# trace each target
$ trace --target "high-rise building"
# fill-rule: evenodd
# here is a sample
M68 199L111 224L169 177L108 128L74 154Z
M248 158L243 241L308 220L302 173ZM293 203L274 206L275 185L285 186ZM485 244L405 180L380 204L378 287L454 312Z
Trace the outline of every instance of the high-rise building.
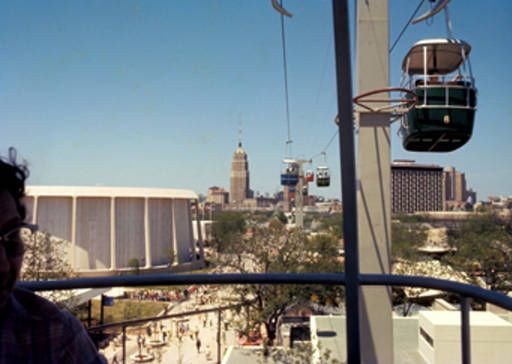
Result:
M442 211L444 207L443 178L443 167L435 165L422 165L410 160L399 160L392 163L392 213L410 213L422 211Z
M465 174L462 172L457 172L454 167L448 167L444 169L443 175L445 190L445 201L454 201L461 202L465 201L467 197L466 182Z
M228 192L223 189L223 188L215 186L213 186L208 189L208 194L205 202L217 204L221 208L223 208L228 202Z
M241 205L245 199L252 198L252 194L249 185L249 174L247 154L242 147L242 143L240 141L233 155L230 177L230 191L229 202L233 205Z

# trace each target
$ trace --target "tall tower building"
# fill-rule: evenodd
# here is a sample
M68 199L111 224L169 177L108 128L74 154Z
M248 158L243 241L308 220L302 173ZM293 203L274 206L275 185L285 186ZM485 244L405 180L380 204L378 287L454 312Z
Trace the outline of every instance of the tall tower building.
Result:
M454 201L461 202L465 201L468 195L465 174L462 172L458 172L452 167L447 167L444 171L443 175L445 191L445 201Z
M233 155L230 177L230 193L229 200L230 204L241 204L246 199L252 197L249 187L249 173L247 155L242 147L242 143L240 141Z

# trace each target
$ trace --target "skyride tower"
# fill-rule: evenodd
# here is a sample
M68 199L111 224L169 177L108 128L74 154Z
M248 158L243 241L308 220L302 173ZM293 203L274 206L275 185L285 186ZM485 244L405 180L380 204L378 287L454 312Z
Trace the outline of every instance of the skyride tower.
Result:
M390 232L391 204L390 115L382 112L372 112L358 109L359 134L357 170L358 188L357 200L359 249L359 273L389 274L391 265L391 236ZM357 94L388 87L389 79L388 0L357 0L356 34ZM360 315L360 337L365 339L364 345L361 345L361 363L393 363L393 334L391 288L365 286L360 289L359 303Z

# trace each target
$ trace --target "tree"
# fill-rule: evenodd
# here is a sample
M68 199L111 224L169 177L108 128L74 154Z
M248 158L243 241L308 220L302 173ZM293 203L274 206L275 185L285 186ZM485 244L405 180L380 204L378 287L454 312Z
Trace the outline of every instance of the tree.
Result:
M443 260L460 270L465 271L476 279L482 276L489 289L506 291L512 289L512 225L511 221L502 219L491 213L484 214L478 214L468 219L457 228L451 229L448 236L449 242L456 250L455 254L443 257Z
M215 241L214 244L219 251L222 251L234 241L240 239L241 235L245 233L246 229L246 220L243 214L237 212L225 211L217 214L212 226L212 234Z
M45 281L43 280L70 278L76 275L66 258L66 246L69 242L51 235L51 233L39 231L24 238L26 250L24 258L24 267L21 274L21 279L26 280Z
M426 229L417 223L406 223L402 221L392 222L392 230L391 234L392 240L392 255L394 261L401 259L413 260L414 261L419 259L421 255L417 251L418 247L422 245L426 240L427 236Z
M342 227L343 221L343 217L341 213L335 213L322 218L322 221L320 229L331 233L335 236L339 238L343 238L343 232Z
M25 245L24 265L21 274L21 280L27 280L44 281L52 279L62 279L75 277L76 275L71 266L66 258L66 249L69 242L53 236L47 232L39 231L23 237ZM51 291L47 297L61 307L67 307L71 310L74 306L74 294L70 291Z
M275 217L283 224L287 224L288 220L288 219L283 211L280 210L275 213Z
M217 255L217 262L227 270L242 273L256 272L260 273L281 272L333 272L342 270L342 266L337 260L336 246L338 240L333 237L323 237L312 240L308 239L302 230L297 229L289 230L277 219L273 218L268 227L254 226L250 229L251 233L238 240L232 240L225 248L226 253ZM289 308L300 303L309 303L310 298L314 293L324 297L341 297L341 287L310 286L294 285L246 285L234 288L234 293L244 302L252 301L253 305L245 313L245 320L239 329L246 334L256 331L260 332L262 325L267 335L267 345L272 346L277 335L277 331L281 317Z
M127 262L128 266L132 269L132 273L137 276L140 272L140 262L138 258L132 258Z

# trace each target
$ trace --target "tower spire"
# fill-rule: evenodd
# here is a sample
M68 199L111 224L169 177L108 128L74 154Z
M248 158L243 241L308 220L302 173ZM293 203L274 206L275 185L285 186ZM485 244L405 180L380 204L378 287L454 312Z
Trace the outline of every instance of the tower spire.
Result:
M238 124L238 146L241 147L242 145L242 124L241 119Z

